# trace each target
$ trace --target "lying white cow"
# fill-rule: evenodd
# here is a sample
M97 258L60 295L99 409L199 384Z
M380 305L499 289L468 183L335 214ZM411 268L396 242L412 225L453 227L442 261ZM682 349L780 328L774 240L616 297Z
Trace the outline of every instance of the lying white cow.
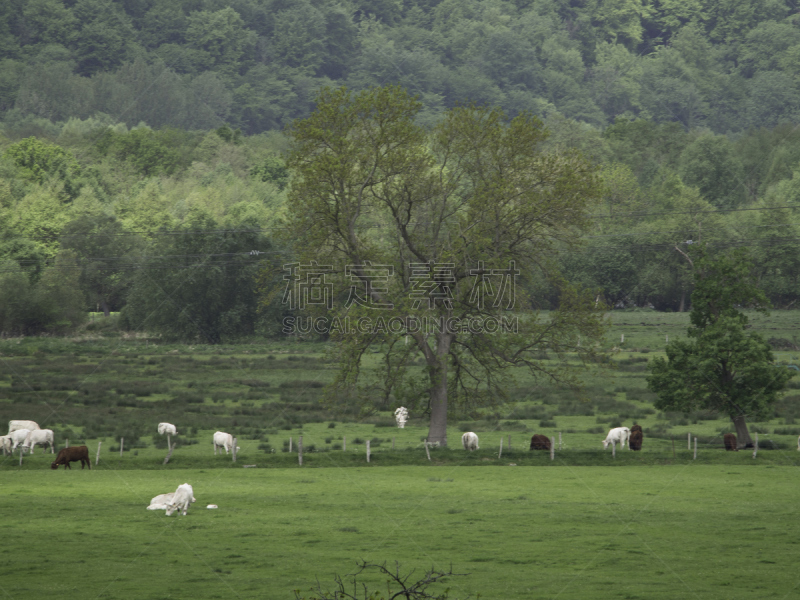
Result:
M12 443L11 451L13 452L18 446L22 445L20 451L23 452L24 450L24 443L30 431L31 430L25 429L17 429L9 434L9 437L11 437Z
M213 436L214 452L216 456L217 452L217 448L224 448L227 455L233 447L233 437L231 434L219 431L216 431ZM235 451L238 453L241 447L237 446Z
M150 504L147 508L149 510L166 510L169 504L173 502L174 495L174 491L173 493L161 494L157 496L152 498ZM196 500L193 496L191 500L192 503L196 502Z
M39 425L36 422L28 420L10 420L9 423L9 434L15 431L23 429L32 430L40 429Z
M33 454L36 444L49 444L50 446L51 453L54 453L54 434L52 430L47 429L30 430L24 442L23 447L32 454ZM46 448L44 448L44 452L46 453Z
M471 432L467 432L462 435L462 444L465 450L470 450L470 451L479 449L479 441L478 437L475 433Z
M607 435L606 439L602 441L605 450L609 444L613 444L620 443L623 448L630 438L630 429L626 427L618 427L610 430Z
M177 435L176 426L169 423L163 422L158 424L158 433L161 435Z
M187 483L185 483L178 486L171 501L167 503L166 510L166 515L171 516L176 510L185 516L191 503L195 501L193 494L193 489L191 485Z

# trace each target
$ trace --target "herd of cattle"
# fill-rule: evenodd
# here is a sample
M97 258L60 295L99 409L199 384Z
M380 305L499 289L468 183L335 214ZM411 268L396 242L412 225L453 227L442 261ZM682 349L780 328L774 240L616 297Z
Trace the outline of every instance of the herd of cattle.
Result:
M641 426L635 424L631 428L625 427L619 427L611 429L602 443L605 450L610 445L620 444L622 448L627 444L630 450L638 451L642 449L643 433ZM552 442L550 438L541 434L534 434L531 439L530 446L530 450L543 450L550 451L552 447ZM467 432L462 435L462 445L464 449L472 451L478 449L479 437L473 432ZM734 441L734 448L736 443L734 434L726 434L725 437L726 448L727 450L728 436L732 436Z
M54 431L47 429L41 429L36 422L27 420L10 420L9 425L9 434L0 437L0 444L4 454L12 453L19 447L22 453L28 451L33 453L36 444L44 445L49 443L51 453L55 453ZM629 450L638 451L642 449L643 433L641 426L636 424L631 427L613 427L602 442L604 449L611 445L615 447L618 443L623 449L627 443ZM70 462L80 461L82 470L86 464L92 469L87 446L76 446L62 449L50 467L54 469L61 465L71 469ZM234 437L229 433L218 431L213 434L212 441L215 455L223 450L227 453L240 451L240 446L234 446ZM552 442L548 436L536 434L531 437L530 450L551 450ZM467 432L462 435L462 445L465 450L473 451L479 449L479 438L475 432ZM158 434L163 435L177 435L177 427L172 424L163 422L158 424ZM725 449L729 451L737 451L737 440L735 434L727 433L723 438ZM800 451L800 437L797 444Z

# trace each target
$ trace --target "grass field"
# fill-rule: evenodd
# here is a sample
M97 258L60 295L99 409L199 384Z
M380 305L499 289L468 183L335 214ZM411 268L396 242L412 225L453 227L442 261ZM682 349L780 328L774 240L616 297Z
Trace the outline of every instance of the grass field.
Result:
M635 467L621 469L508 467L488 469L465 466L328 469L187 469L179 472L117 471L0 472L3 542L0 552L0 593L4 598L115 599L216 598L291 599L295 588L307 593L316 580L332 588L333 574L352 572L356 560L400 562L404 570L434 566L469 575L451 580L451 598L534 599L638 598L645 599L706 598L790 598L798 595L796 508L797 468L749 468L752 459L738 452L738 464ZM166 517L162 511L145 511L150 498L185 482L193 484L197 501L186 517ZM208 503L218 504L217 511L203 508Z
M0 420L30 418L56 431L57 446L87 444L93 459L100 443L100 463L91 471L50 471L51 454L0 458L0 509L3 519L0 570L0 598L228 598L291 599L295 588L307 593L316 580L333 588L333 575L350 573L358 560L401 562L403 570L437 567L469 575L451 580L451 599L479 594L484 598L800 598L800 576L795 575L795 499L799 471L800 371L768 420L748 423L752 434L759 434L760 452L725 453L720 434L732 430L729 418L704 411L686 414L655 411L645 380L648 360L662 353L666 340L684 336L689 315L636 310L615 313L605 344L613 368L586 368L582 394L519 375L510 389L512 404L481 414L452 414L448 431L450 448L432 448L429 462L422 441L428 431L424 415L414 414L406 429L395 428L389 405L366 418L321 404L322 389L335 373L326 343L261 341L219 346L164 344L158 339L109 333L71 338L0 339ZM771 341L780 364L800 366L800 312L750 315L755 328ZM198 500L186 518L144 510L151 497L191 482ZM642 424L646 438L641 452L602 450L601 440L610 426ZM237 462L212 452L211 435L217 429L232 432L241 447ZM526 450L532 433L543 433L563 442L552 461L547 453ZM177 447L165 466L166 440L154 434L160 420L178 425ZM460 449L460 435L469 429L480 436L480 450L470 454ZM687 435L699 438L697 459L687 444ZM298 466L297 443L303 436L304 466ZM372 448L371 463L366 463L366 441ZM381 356L367 356L366 368Z

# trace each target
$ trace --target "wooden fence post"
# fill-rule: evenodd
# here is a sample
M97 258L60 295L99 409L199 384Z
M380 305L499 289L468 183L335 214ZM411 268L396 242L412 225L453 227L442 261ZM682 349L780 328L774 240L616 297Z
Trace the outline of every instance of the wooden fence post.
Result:
M346 436L343 436L343 452L347 451L346 450Z
M755 433L755 441L753 453L753 458L755 459L757 455L758 447L758 435L759 434Z
M100 451L102 443L102 441L99 441L98 444L98 448L97 448L95 464L96 465L99 463Z
M299 466L302 466L303 462L303 458L302 457L303 453L302 438L302 434L298 439L298 462Z
M166 465L169 461L174 450L176 446L170 446L168 453L165 458L163 464Z
M289 445L289 451L291 454L293 447L293 441L292 436L290 436Z
M20 444L19 449L19 466L22 466L23 458L23 448Z
M697 456L697 437L695 437L694 440L694 455L693 460L696 460Z
M124 437L121 437L120 440L120 457L124 456L123 455L124 443Z
M424 442L424 444L428 460L431 461L430 453L429 451L427 437Z
M368 464L370 461L370 440L366 440L366 457Z
M690 450L691 450L691 432L687 433L687 449Z
M552 462L554 460L555 448L555 437L551 437L551 443L550 456Z
M501 434L500 443L500 447L499 451L498 458L501 458L502 454L503 446L503 437Z
M168 446L168 451L171 451L171 438L169 433L167 434Z
M233 436L232 451L232 462L236 462L236 458L237 438Z

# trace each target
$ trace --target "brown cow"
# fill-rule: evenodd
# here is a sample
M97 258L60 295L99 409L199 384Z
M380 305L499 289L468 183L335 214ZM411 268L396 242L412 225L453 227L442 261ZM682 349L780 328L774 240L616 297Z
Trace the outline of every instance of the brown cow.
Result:
M730 433L726 433L723 437L724 444L726 451L738 451L737 440L735 434Z
M531 439L530 450L545 450L549 451L551 448L551 440L547 436L539 434L534 434Z
M640 425L636 424L634 424L630 429L631 434L632 434L637 431L644 433L643 432L642 428Z
M638 427L638 430L634 431L632 429L631 435L629 439L629 449L635 451L641 450L643 438L643 433L640 426L634 424L634 427Z
M75 447L64 448L59 452L55 461L51 465L51 469L57 469L58 466L63 464L65 467L65 471L68 467L71 470L70 462L75 462L80 460L82 470L85 462L91 470L91 465L87 446L73 446Z

